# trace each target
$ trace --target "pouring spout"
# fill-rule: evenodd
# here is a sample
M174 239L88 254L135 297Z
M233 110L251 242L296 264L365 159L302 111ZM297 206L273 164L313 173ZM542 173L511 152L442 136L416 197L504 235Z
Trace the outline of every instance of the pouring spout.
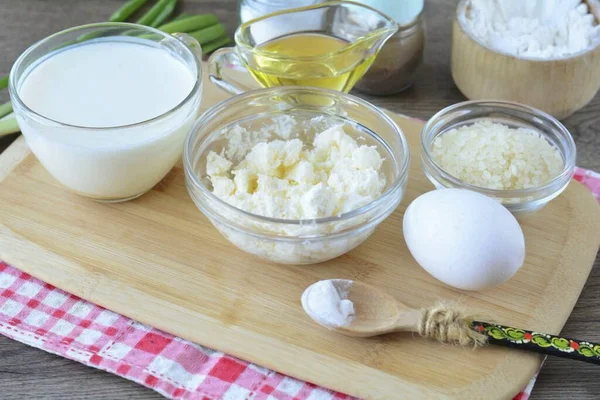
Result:
M399 27L395 22L394 25L388 28L383 29L379 29L368 35L369 41L373 41L372 45L376 51L381 50L386 41L390 38L397 32Z
M376 9L365 4L348 1L345 1L345 12L337 14L333 19L333 24L338 27L338 35L344 38L354 45L361 43L365 47L370 49L374 53L378 52L388 39L396 33L400 27L398 23L392 18Z

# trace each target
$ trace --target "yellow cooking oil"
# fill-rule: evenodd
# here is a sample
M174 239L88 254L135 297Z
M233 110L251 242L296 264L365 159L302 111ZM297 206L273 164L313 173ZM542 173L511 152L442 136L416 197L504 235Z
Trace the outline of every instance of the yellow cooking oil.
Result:
M258 82L264 87L297 85L327 88L344 92L349 92L357 81L362 77L375 59L375 54L370 55L366 46L371 44L350 46L349 42L332 36L310 33L300 33L281 37L264 43L257 47L259 51L255 52L253 65L247 65L248 69ZM348 47L345 51L341 50Z

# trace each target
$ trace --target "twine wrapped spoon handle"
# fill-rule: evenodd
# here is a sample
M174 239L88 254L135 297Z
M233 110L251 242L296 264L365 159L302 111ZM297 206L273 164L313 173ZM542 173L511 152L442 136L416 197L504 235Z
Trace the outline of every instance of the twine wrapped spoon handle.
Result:
M410 308L382 290L358 281L335 279L331 281L340 293L345 292L345 297L354 303L355 314L351 322L345 326L333 327L323 323L312 311L305 306L305 311L318 324L343 335L357 337L369 337L394 332L415 332L425 338L462 346L480 347L489 344L498 345L597 364L600 364L600 344L485 322L475 320L474 318L461 312L455 305L441 304L422 310ZM303 293L303 305L308 304L306 300L311 294L311 285Z

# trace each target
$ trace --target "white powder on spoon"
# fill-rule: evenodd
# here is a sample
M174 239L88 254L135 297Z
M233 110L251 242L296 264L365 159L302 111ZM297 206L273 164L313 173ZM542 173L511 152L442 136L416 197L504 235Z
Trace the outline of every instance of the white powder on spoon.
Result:
M322 325L329 328L348 326L354 318L355 311L353 302L347 298L348 293L353 281L341 280L335 280L335 286L333 280L324 280L315 283L306 289L302 296L301 302L304 309L310 317Z

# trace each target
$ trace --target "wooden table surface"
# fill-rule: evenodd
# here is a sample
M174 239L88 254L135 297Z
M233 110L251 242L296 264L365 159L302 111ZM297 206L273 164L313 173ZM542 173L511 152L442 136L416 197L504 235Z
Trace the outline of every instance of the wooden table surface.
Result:
M0 399L45 398L78 399L143 399L162 398L155 392L116 376L41 351L0 336ZM75 25L104 21L125 0L104 0L100 1L80 0L0 0L0 75L8 73L12 63L30 44L55 32ZM449 68L450 40L450 21L457 0L426 0L427 39L424 64L421 68L414 86L400 95L368 99L377 105L412 116L427 119L442 108L465 99L454 85ZM532 399L600 399L600 370L597 366L558 359L550 359L545 364L533 392ZM564 335L600 342L600 257L597 256L594 268L579 300L563 331ZM600 171L600 94L587 107L563 121L574 137L577 144L579 166ZM233 32L237 25L237 0L182 0L183 8L190 13L213 12ZM0 138L0 152L4 150L17 136ZM9 95L4 91L0 96L0 102L4 102Z

